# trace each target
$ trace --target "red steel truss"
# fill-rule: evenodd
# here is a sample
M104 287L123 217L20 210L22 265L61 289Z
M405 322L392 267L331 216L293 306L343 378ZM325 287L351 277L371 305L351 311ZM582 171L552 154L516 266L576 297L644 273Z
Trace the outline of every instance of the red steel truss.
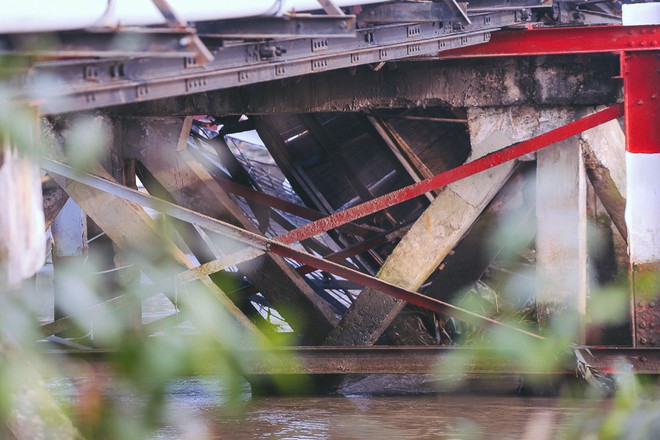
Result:
M626 150L632 153L660 153L660 50L648 52L625 52L621 58L621 75L624 79L625 128Z
M523 30L512 30L500 31L492 33L490 41L486 43L440 52L439 59L445 59L487 57L557 55L596 53L607 53L627 51L650 51L660 49L660 25L633 26L611 25L596 25L592 26L568 27L530 27Z

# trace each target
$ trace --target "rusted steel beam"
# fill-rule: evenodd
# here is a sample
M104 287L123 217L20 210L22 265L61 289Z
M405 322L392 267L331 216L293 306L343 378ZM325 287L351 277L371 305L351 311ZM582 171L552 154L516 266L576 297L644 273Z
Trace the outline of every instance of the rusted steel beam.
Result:
M240 196L249 201L253 201L260 204L289 213L308 220L318 220L325 217L323 213L305 206L299 205L277 197L219 177L214 174L214 180L226 191L232 194ZM371 235L375 232L371 229L358 224L349 223L341 227L346 232L361 236Z
M244 373L252 375L299 374L431 374L440 375L444 372L460 372L470 376L509 375L575 375L575 361L569 350L566 354L566 364L553 368L540 364L533 368L524 367L514 360L503 359L500 352L483 347L381 346L361 347L308 346L304 347L279 347L266 350L252 349L240 350L239 356ZM605 374L660 374L660 349L640 349L612 347L578 347L582 353L587 353L585 357L590 366ZM44 351L49 354L69 354L81 356L98 356L110 353L108 349L85 350L52 349ZM208 371L217 371L217 365L208 365ZM437 365L442 365L446 370L439 370ZM466 363L465 358L473 360Z
M394 231L380 235L364 241L352 246L325 256L322 258L338 263L378 246L389 242L401 236L408 227L400 228ZM250 285L231 293L240 296L248 296L258 293L258 290ZM311 265L304 265L295 269L298 274L303 275L319 270Z
M532 369L512 360L505 360L493 350L490 354L488 349L477 349L466 347L423 347L417 346L399 347L389 346L381 347L297 347L287 353L286 349L279 349L285 355L271 359L253 350L254 356L249 364L253 374L416 374L439 374L460 371L468 375L495 375L499 374L538 375L575 374L575 362L569 362L571 355L567 353L567 363L563 366L552 368L540 365ZM658 374L660 370L660 349L594 348L590 347L589 350L593 356L588 359L590 366L604 373L614 374ZM465 365L466 356L473 359ZM443 365L445 370L438 370L438 365Z
M631 262L630 275L630 280L633 299L633 323L632 327L633 341L636 347L655 347L660 346L660 262L644 263L639 263Z
M617 104L603 110L531 139L497 151L445 172L377 198L321 219L279 236L275 239L282 243L294 243L301 240L321 233L391 206L411 199L454 182L543 148L554 143L568 138L581 132L623 115L623 104Z
M500 326L536 339L543 339L541 336L465 309L443 301L431 298L321 258L232 225L154 197L144 194L90 174L78 171L64 164L48 159L42 159L42 167L48 171L94 189L109 193L123 200L131 201L159 211L177 219L189 222L206 229L249 244L251 247L190 270L182 272L177 278L178 283L188 282L201 278L235 264L254 258L264 252L272 252L342 277L427 309L441 313L452 312L464 319L477 320Z

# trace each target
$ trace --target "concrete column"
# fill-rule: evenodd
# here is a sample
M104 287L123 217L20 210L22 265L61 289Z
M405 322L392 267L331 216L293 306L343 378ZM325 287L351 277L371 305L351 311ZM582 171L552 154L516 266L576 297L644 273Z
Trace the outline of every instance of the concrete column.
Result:
M30 294L26 290L18 292L22 282L36 274L43 266L45 259L45 233L40 173L38 161L26 154L22 147L31 147L27 145L17 145L0 132L0 222L0 290L3 315L12 315L23 311L13 309L12 301L6 301L13 293ZM32 363L34 359L26 355L20 345L25 335L11 333L21 329L7 328L10 321L3 318L3 326L0 335L0 362L3 372L0 382L2 388L3 408L2 423L0 423L0 437L20 440L40 438L75 439L81 438L70 421L49 394ZM33 138L37 138L36 129L38 125L35 112L34 125L21 127L24 131L35 130Z
M624 82L627 188L626 220L628 227L628 241L633 299L633 340L636 347L660 346L660 124L658 120L660 113L660 50L655 51L623 53L621 61ZM623 20L627 25L660 24L660 3L624 5Z
M0 136L0 202L0 288L15 288L24 280L32 276L43 266L45 259L45 235L40 176L38 163L25 156L5 138Z
M63 271L82 271L83 259L87 249L87 218L81 208L74 200L69 198L51 225L51 230L53 237L53 248L52 252L54 269L54 289L55 319L60 319L68 314L59 308L67 294L67 286L63 281L67 278L62 276Z
M554 317L564 318L568 314L583 316L586 311L587 281L587 243L586 176L581 152L577 137L573 137L539 151L537 155L537 193L536 214L537 226L536 249L537 291L536 295L538 323L541 329L547 328Z

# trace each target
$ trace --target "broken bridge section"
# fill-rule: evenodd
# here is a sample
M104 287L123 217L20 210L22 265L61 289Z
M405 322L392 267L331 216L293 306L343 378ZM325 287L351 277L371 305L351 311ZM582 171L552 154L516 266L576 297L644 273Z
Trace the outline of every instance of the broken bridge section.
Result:
M600 217L601 231L610 241L629 244L633 309L631 339L636 347L657 345L657 206L653 169L657 135L657 80L643 86L646 73L657 71L657 52L651 36L658 25L497 29L538 19L553 5L517 2L504 12L481 0L460 10L437 7L431 11L438 20L424 19L419 5L380 5L343 17L325 17L322 25L291 36L280 20L251 21L242 30L215 23L180 31L191 37L189 47L165 49L158 60L152 48L178 33L150 34L131 56L117 60L102 58L108 35L100 35L91 53L99 58L38 65L19 85L51 72L61 83L61 92L42 97L46 114L102 108L112 122L116 142L94 174L132 188L138 174L149 193L167 200L183 243L176 244L158 232L154 221L130 197L146 196L92 180L85 185L52 169L44 205L48 224L54 220L58 254L67 250L59 219L84 242L84 229L66 219L74 201L107 234L119 257L134 250L164 259L176 269L175 279L210 293L229 315L237 332L262 338L253 323L265 324L276 311L302 344L371 345L380 341L450 344L456 341L441 335L441 319L478 319L481 324L507 326L487 313L476 315L455 302L462 289L480 289L496 296L509 287L492 273L507 270L497 265L502 246L490 249L480 258L469 258L489 242L502 213L513 212L525 245L519 263L534 270L539 280L530 296L541 332L557 317L573 314L586 321L590 282L587 221ZM603 16L602 10L569 11L564 3L557 18L561 22ZM255 129L258 146L224 138ZM623 161L620 121L624 108L627 152ZM67 327L67 317L42 327L45 333ZM194 301L176 311L194 321ZM393 19L393 10L418 20L408 24ZM258 184L257 173L278 175L267 185ZM597 341L584 331L576 342ZM80 33L71 33L69 43L80 44ZM254 35L271 36L266 44ZM533 338L540 335L510 328ZM149 196L140 203L159 203Z

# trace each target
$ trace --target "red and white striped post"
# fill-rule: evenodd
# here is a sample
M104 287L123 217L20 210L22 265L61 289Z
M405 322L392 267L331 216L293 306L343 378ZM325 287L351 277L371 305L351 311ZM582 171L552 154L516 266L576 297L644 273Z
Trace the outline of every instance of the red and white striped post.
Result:
M660 35L650 31L647 38L637 44L649 47L657 46L659 50L623 52L621 60L621 68L624 81L627 193L626 219L628 230L628 240L633 298L633 339L635 347L660 346ZM636 26L660 23L660 3L645 3L641 4L624 5L623 14L624 25Z

